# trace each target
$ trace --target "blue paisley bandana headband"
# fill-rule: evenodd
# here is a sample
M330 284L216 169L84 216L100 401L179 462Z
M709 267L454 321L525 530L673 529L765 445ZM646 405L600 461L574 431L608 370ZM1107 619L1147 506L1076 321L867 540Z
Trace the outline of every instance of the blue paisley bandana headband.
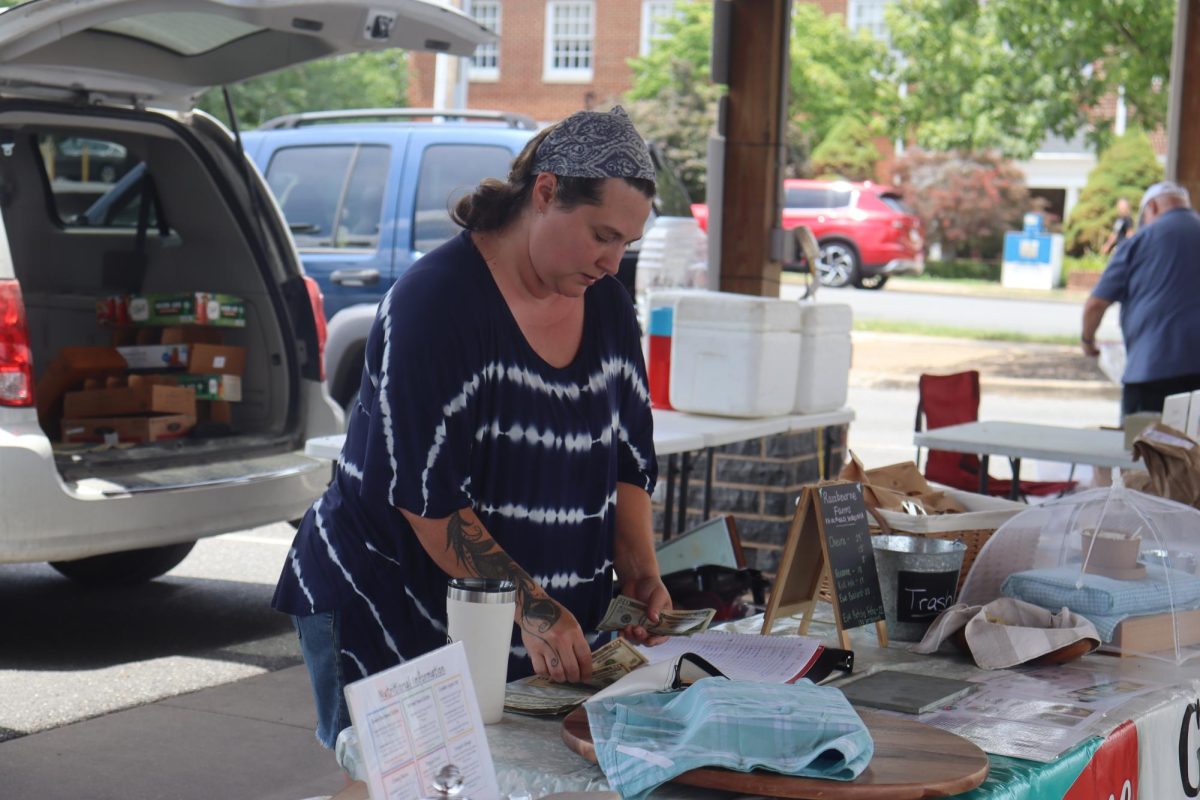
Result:
M549 172L562 177L603 178L639 178L655 182L655 171L646 144L623 109L618 106L607 112L582 111L571 115L556 126L538 146L533 166L533 173Z

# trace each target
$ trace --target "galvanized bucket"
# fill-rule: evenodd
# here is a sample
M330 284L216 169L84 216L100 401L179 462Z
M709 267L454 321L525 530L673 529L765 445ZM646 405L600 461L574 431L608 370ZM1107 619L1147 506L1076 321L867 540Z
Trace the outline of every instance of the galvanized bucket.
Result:
M932 621L946 608L955 604L959 574L967 547L962 541L902 535L881 535L872 537L889 638L903 641L919 641Z

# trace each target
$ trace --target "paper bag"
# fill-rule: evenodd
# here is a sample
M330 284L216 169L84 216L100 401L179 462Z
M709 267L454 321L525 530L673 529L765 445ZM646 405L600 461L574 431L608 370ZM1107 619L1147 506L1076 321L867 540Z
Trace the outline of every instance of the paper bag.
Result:
M941 491L932 488L913 462L903 462L869 470L865 468L856 455L850 451L850 460L840 472L839 478L862 483L865 504L870 508L901 512L906 511L908 506L915 505L929 514L955 513L965 511L964 507Z
M1147 476L1136 474L1126 475L1126 485L1132 488L1189 505L1200 508L1200 446L1177 429L1158 423L1146 428L1135 440L1133 448L1135 456L1146 464Z

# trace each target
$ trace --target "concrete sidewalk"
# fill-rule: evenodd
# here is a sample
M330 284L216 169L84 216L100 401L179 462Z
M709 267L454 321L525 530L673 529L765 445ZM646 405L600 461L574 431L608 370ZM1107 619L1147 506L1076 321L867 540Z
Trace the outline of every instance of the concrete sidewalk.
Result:
M334 795L346 785L331 753L315 741L313 703L305 667L296 666L18 738L0 745L0 779L3 797L55 800L293 800Z
M1084 356L1079 348L1057 345L944 338L914 335L856 331L853 335L853 364L850 375L852 385L867 388L915 388L922 372L948 373L973 369L980 371L982 389L986 394L1001 393L1081 396L1119 400L1120 386L1111 382L1100 370L1095 359Z

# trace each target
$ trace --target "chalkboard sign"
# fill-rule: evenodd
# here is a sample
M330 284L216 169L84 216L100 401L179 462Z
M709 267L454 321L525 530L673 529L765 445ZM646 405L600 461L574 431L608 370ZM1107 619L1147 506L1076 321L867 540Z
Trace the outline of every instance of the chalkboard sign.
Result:
M898 622L928 622L954 603L959 575L958 570L939 572L898 571L896 605Z
M854 628L884 619L884 608L861 486L857 483L843 483L817 488L818 506L822 519L822 529L826 559L829 564L836 609L843 628Z
M843 648L850 649L846 629L875 623L881 644L887 645L884 610L861 484L843 481L824 483L803 487L764 617L763 633L769 633L775 618L803 612L800 633L807 633L818 596L822 575L829 575L835 619Z

